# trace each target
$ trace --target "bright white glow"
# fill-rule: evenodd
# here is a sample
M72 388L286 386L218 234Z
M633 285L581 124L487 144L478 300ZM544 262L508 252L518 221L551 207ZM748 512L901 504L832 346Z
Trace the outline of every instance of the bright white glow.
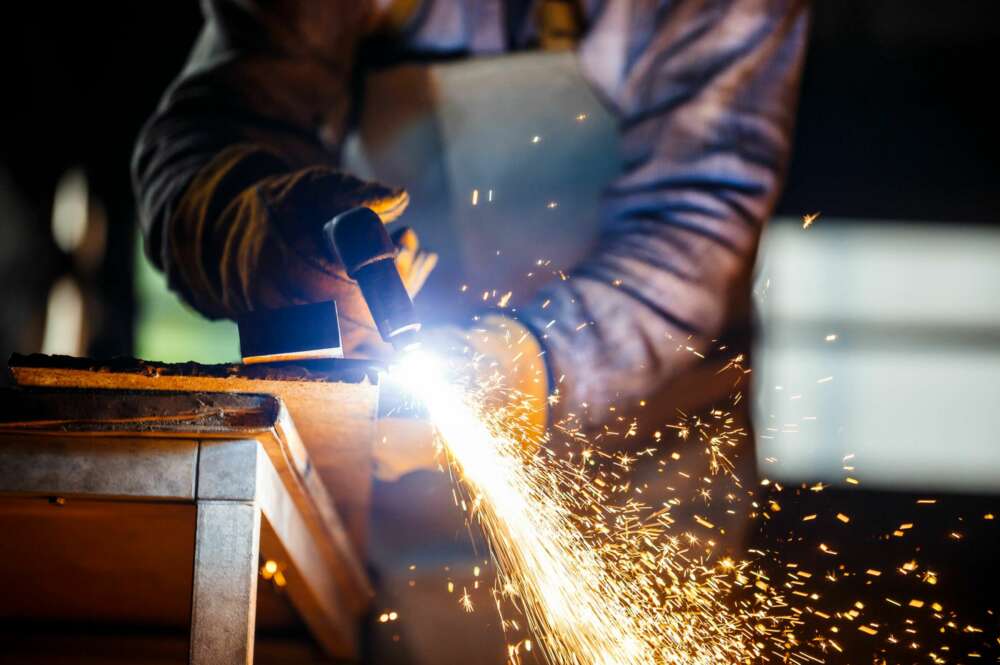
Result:
M781 462L768 470L770 477L790 483L843 480L841 457L849 452L858 454L858 475L865 487L924 492L929 490L987 493L1000 492L1000 453L991 414L1000 402L1000 352L994 340L1000 328L1000 233L988 228L823 219L804 234L795 220L770 225L762 243L760 272L772 282L760 304L762 328L752 376L764 387L779 383L803 399L794 401L768 390L759 390L758 431L766 433L758 449L759 460L775 457ZM802 427L786 428L786 423L799 423Z
M82 291L71 277L62 277L53 285L48 298L46 318L41 353L53 355L83 355L84 319L84 305Z
M54 199L52 218L52 229L54 240L61 250L68 253L72 252L78 248L83 240L87 229L88 217L88 187L86 177L80 169L74 169L65 174L58 183Z

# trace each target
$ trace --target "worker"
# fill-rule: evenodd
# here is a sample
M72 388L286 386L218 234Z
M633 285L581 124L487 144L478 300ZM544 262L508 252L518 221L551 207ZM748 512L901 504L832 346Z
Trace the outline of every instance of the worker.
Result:
M405 75L383 78L383 103L366 105L366 75L398 68L456 67L489 59L493 75L518 53L563 50L595 103L576 119L606 114L618 153L565 161L558 176L587 191L536 207L564 211L576 200L593 201L594 233L579 245L563 275L518 292L516 304L465 323L467 344L484 347L503 374L520 377L517 387L534 397L542 417L553 423L571 413L597 428L631 408L671 392L686 373L729 332L749 327L750 278L761 230L774 207L788 159L807 25L806 0L468 0L284 0L276 2L204 0L205 26L188 62L139 136L132 168L147 253L181 297L209 318L234 318L249 310L335 299L339 307L346 353L375 347L377 336L359 293L322 241L321 226L335 215L355 206L369 206L388 224L401 217L411 200L406 190L344 169L354 151L348 139L371 113L398 113L433 91L404 85ZM441 256L441 274L453 304L459 287L447 265L464 251L466 272L486 284L498 279L486 269L493 248L470 242L451 252L440 246L456 236L487 231L453 223L417 231ZM411 292L423 285L434 260L420 250L414 233L403 233L400 271ZM509 85L467 86L453 96L518 99L516 76ZM532 167L533 157L499 160L504 144L474 157L515 174ZM558 233L549 244L506 247L498 263L517 253L531 261L560 251ZM582 171L602 162L617 166L607 187L591 186ZM416 200L406 220L441 203L426 197ZM388 162L403 163L415 147L406 141ZM483 182L469 205L492 195L492 182ZM585 237L569 219L563 226L564 237ZM552 145L541 133L525 138L524 145ZM508 215L496 224L517 225L516 215Z

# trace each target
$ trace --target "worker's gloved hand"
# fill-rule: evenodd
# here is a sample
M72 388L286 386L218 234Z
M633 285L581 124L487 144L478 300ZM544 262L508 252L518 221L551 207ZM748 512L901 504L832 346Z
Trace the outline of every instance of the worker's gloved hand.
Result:
M323 236L322 228L330 219L349 209L362 206L372 209L387 224L403 214L410 200L405 190L364 181L351 175L325 167L308 168L293 173L267 176L244 189L247 173L280 169L274 157L253 147L237 146L224 152L192 182L180 204L166 240L173 260L171 281L197 309L213 317L236 318L248 310L269 309L334 299L338 305L344 351L350 355L362 346L379 347L379 337L356 283L350 280ZM420 251L415 232L403 229L393 235L401 249L398 264L405 285L412 294L420 289L437 258Z
M337 300L345 353L375 355L383 348L367 307L356 284L348 278L338 258L332 254L322 232L323 225L340 213L359 206L369 207L387 224L403 215L410 199L405 190L364 181L343 172L321 170L314 172L306 172L274 184L277 205L272 216L278 227L278 241L285 243L299 260L294 280L301 288L304 301ZM391 235L400 251L396 263L403 281L411 297L419 291L436 263L436 255L421 251L416 233L412 229L401 228Z
M534 334L514 319L490 314L468 328L449 326L430 329L423 332L423 350L440 358L445 365L442 369L456 382L484 400L484 408L493 412L503 410L502 421L511 425L511 433L529 450L533 451L543 443L548 419L548 377L541 346ZM437 468L440 461L434 448L430 424L410 419L389 419L380 420L380 436L375 448L376 475L383 480L393 480L412 471Z

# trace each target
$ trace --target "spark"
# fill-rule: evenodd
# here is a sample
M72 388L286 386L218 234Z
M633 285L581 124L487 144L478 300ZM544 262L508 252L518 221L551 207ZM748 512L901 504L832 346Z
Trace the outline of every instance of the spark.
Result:
M767 559L777 552L748 552L757 559L740 560L713 541L731 527L727 519L743 501L749 517L770 521L781 510L795 518L796 497L827 490L826 483L801 483L780 497L782 483L767 478L743 486L734 472L739 445L747 436L731 413L719 408L700 415L682 413L674 424L660 422L646 434L615 405L599 406L613 415L602 434L586 437L579 426L560 422L544 434L530 426L531 401L510 388L495 369L472 376L428 352L411 353L391 373L422 400L436 431L442 465L456 476L455 501L485 533L496 574L493 595L508 642L509 663L519 665L532 644L549 665L633 663L640 665L710 664L755 662L822 663L826 656L846 651L829 635L845 634L847 621L884 649L920 650L936 662L955 645L935 643L930 652L914 621L919 614L941 622L940 632L963 630L954 610L918 598L945 585L924 561L888 562L876 559L854 570L846 563L855 554L851 539L808 543L828 565L811 573L796 564ZM629 475L647 460L656 464L668 491L682 477L698 487L649 507L639 501L653 485ZM850 585L852 581L873 592L846 610L815 584ZM819 513L832 516L846 533L865 521L834 509L797 518L820 531ZM447 589L467 613L475 610L470 590L448 581ZM686 516L674 507L694 501L726 509ZM897 522L898 528L883 538L919 532L912 522ZM601 446L603 439L640 440L626 449ZM739 356L722 370L740 374L750 371ZM956 541L973 535L954 530L942 536ZM906 579L910 593L884 585ZM694 354L694 348L680 343L677 352ZM483 292L483 300L498 298L497 290ZM476 590L484 572L474 567ZM746 499L749 489L769 495ZM916 500L917 505L938 503L930 498ZM857 478L844 477L845 484L859 485ZM856 457L852 452L841 459L845 465ZM983 520L993 520L993 513L979 513ZM530 630L532 640L514 632ZM596 406L581 403L583 414ZM937 613L912 611L925 606ZM505 614L513 606L517 619ZM498 296L505 305L510 293Z
M469 494L477 498L475 515L486 534L497 564L502 595L516 601L550 661L559 665L632 663L637 664L741 662L761 655L762 636L777 631L760 607L753 610L753 622L723 603L724 596L745 577L746 564L709 565L691 550L703 544L691 533L682 540L663 536L670 517L662 512L644 521L641 505L632 500L616 505L598 482L588 482L586 467L530 450L522 441L530 438L522 412L492 405L490 400L444 377L444 360L420 351L411 354L391 372L402 385L421 397L438 434L440 444ZM471 612L472 599L464 588L459 605ZM618 455L614 464L628 466L634 459ZM702 426L710 449L713 445L708 426ZM592 517L585 509L599 511Z
M474 611L474 605L470 596L467 589L463 586L463 593L460 599L460 604L467 613L470 613Z
M821 213L819 211L815 213L807 214L803 215L802 219L803 223L802 228L807 229L813 224L816 219L818 219Z

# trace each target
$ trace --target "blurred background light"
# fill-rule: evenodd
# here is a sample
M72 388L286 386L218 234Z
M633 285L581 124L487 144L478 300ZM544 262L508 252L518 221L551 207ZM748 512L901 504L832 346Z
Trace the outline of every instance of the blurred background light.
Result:
M970 227L820 219L806 231L794 219L772 224L761 247L757 296L762 326L755 358L759 455L763 472L787 481L842 481L845 476L857 478L868 488L994 492L1000 489L1000 448L991 416L1000 403L1000 230L984 226Z
M135 295L137 306L135 325L135 353L137 357L167 362L193 361L207 363L238 362L240 358L238 334L235 322L226 320L212 321L206 319L182 302L168 289L164 275L153 267L144 254L141 240L137 238L134 257L135 265Z

